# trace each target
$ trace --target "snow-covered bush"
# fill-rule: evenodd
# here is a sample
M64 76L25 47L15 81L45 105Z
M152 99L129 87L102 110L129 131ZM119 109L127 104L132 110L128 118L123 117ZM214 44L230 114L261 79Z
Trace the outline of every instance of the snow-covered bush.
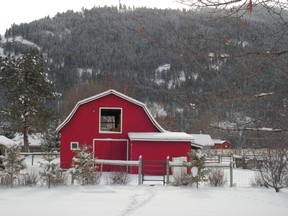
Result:
M288 151L284 148L280 149L269 149L262 154L262 160L263 158L262 166L260 170L260 174L264 184L275 189L276 193L280 191L280 189L288 187Z
M109 184L113 184L124 185L128 184L131 180L128 175L127 172L123 171L117 171L109 173L109 175L107 179L107 183Z
M182 171L181 171L179 175L174 176L174 179L172 185L175 186L187 186L191 184L191 179L189 174L186 173L188 172Z
M55 161L56 157L54 153L55 152L47 152L47 153L43 155L44 162L39 162L42 169L43 170L39 172L41 181L47 184L48 188L50 188L52 184L53 186L58 185L65 184L65 175L57 162Z
M96 170L99 168L95 165L92 153L87 145L83 145L77 150L75 150L76 154L72 162L72 166L70 170L70 174L72 175L72 181L73 183L74 179L78 181L78 183L82 185L89 184L96 184L100 183L100 173Z
M215 186L215 187L219 186L223 186L227 183L227 179L224 174L224 170L222 169L213 169L208 172L208 181L211 186Z
M21 181L23 186L33 186L38 184L36 183L38 183L40 179L39 172L35 171L34 169L30 169L30 170L22 175L21 176Z
M252 187L263 187L263 186L267 188L268 187L267 185L262 178L260 172L256 172L253 177L253 178L250 179L250 183Z

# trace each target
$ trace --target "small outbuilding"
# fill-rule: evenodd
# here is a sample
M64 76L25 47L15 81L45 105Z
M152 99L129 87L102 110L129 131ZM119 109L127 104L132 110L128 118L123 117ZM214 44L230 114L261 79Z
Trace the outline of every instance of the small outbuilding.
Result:
M81 145L85 144L91 146L91 151L93 151L93 156L98 159L115 160L138 160L141 154L143 161L164 161L168 155L170 159L177 157L187 157L193 143L193 136L183 132L170 132L163 129L153 117L145 105L145 104L119 92L114 90L109 90L78 102L67 118L58 126L57 130L60 134L60 164L61 168L67 169L71 167L72 158L75 156L75 151ZM112 168L108 166L103 169L108 171ZM134 173L137 171L132 168L130 172Z
M16 144L14 140L8 138L2 135L0 135L0 155L5 155L6 149L7 148L14 146Z
M231 143L229 141L225 140L217 139L213 139L214 145L210 148L213 149L231 149Z

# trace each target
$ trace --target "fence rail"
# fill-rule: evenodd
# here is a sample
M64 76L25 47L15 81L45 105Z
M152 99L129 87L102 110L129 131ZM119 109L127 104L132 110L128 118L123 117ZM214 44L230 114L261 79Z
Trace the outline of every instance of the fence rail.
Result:
M229 168L229 179L230 187L234 186L233 185L233 161L230 161L230 163L210 163L210 162L205 164L205 167L208 168ZM176 167L189 168L191 167L191 163L187 162L181 162L177 161L177 162L170 161L169 157L167 157L166 162L166 183L168 184L170 181L169 177L170 175L170 168Z
M138 166L138 183L139 185L143 183L142 176L142 170L143 166L142 157L140 154L139 159L139 160L132 161L120 160L110 160L98 159L94 159L94 163L96 164L100 164L101 168L101 172L102 174L103 166L104 165L108 165L125 166Z
M26 157L31 156L31 164L33 167L34 163L34 160L35 156L44 156L48 154L45 152L21 152L20 154L21 156L25 156ZM52 152L54 153L49 153L50 155L54 155L58 157L60 156L60 153L58 152Z

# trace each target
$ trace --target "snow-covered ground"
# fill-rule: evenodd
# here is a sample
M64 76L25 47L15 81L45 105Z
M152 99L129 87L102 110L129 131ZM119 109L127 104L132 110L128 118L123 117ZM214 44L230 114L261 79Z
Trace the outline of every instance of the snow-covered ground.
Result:
M53 187L49 189L45 187L22 187L13 189L7 188L0 188L0 197L1 215L17 216L21 215L38 216L64 215L75 216L83 215L88 216L92 215L105 216L116 216L135 215L139 216L158 215L168 216L181 215L190 215L205 216L214 215L253 216L257 215L266 216L286 216L288 212L288 191L284 190L279 193L275 193L272 189L228 187L221 188L203 187L198 188L184 187L178 187L158 185L153 186L145 185L140 186L132 184L125 186L112 186L103 184L94 186L69 186Z
M107 175L102 177L100 185L88 186L72 185L53 187L49 189L45 186L40 184L33 187L16 187L14 188L0 187L0 214L10 216L28 215L31 216L58 216L63 215L76 216L83 215L88 216L92 215L105 216L118 216L135 215L140 216L155 215L172 216L176 215L219 216L217 215L250 216L260 215L263 216L286 216L288 213L288 189L284 189L277 194L273 189L259 188L254 188L250 186L250 179L254 176L253 171L238 169L234 169L233 172L235 186L213 187L206 185L201 185L198 189L194 187L177 187L170 185L162 185L157 182L150 183L144 182L144 185L138 185L137 175L130 175L131 182L127 185L123 186L113 185L107 185ZM37 169L37 162L42 159L35 155L33 167ZM25 161L27 165L31 164L31 158L27 157Z

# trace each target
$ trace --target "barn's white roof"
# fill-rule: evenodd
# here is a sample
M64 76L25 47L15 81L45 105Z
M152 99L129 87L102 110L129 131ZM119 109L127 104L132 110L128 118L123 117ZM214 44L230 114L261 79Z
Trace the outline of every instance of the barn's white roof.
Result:
M73 116L79 107L80 106L82 105L90 102L108 95L111 94L113 94L119 97L137 105L142 107L154 125L158 128L160 132L164 132L165 131L158 123L153 117L152 115L144 103L141 102L130 97L115 90L111 89L109 90L91 97L85 99L78 102L74 108L65 120L57 127L56 131L60 131L70 120Z

